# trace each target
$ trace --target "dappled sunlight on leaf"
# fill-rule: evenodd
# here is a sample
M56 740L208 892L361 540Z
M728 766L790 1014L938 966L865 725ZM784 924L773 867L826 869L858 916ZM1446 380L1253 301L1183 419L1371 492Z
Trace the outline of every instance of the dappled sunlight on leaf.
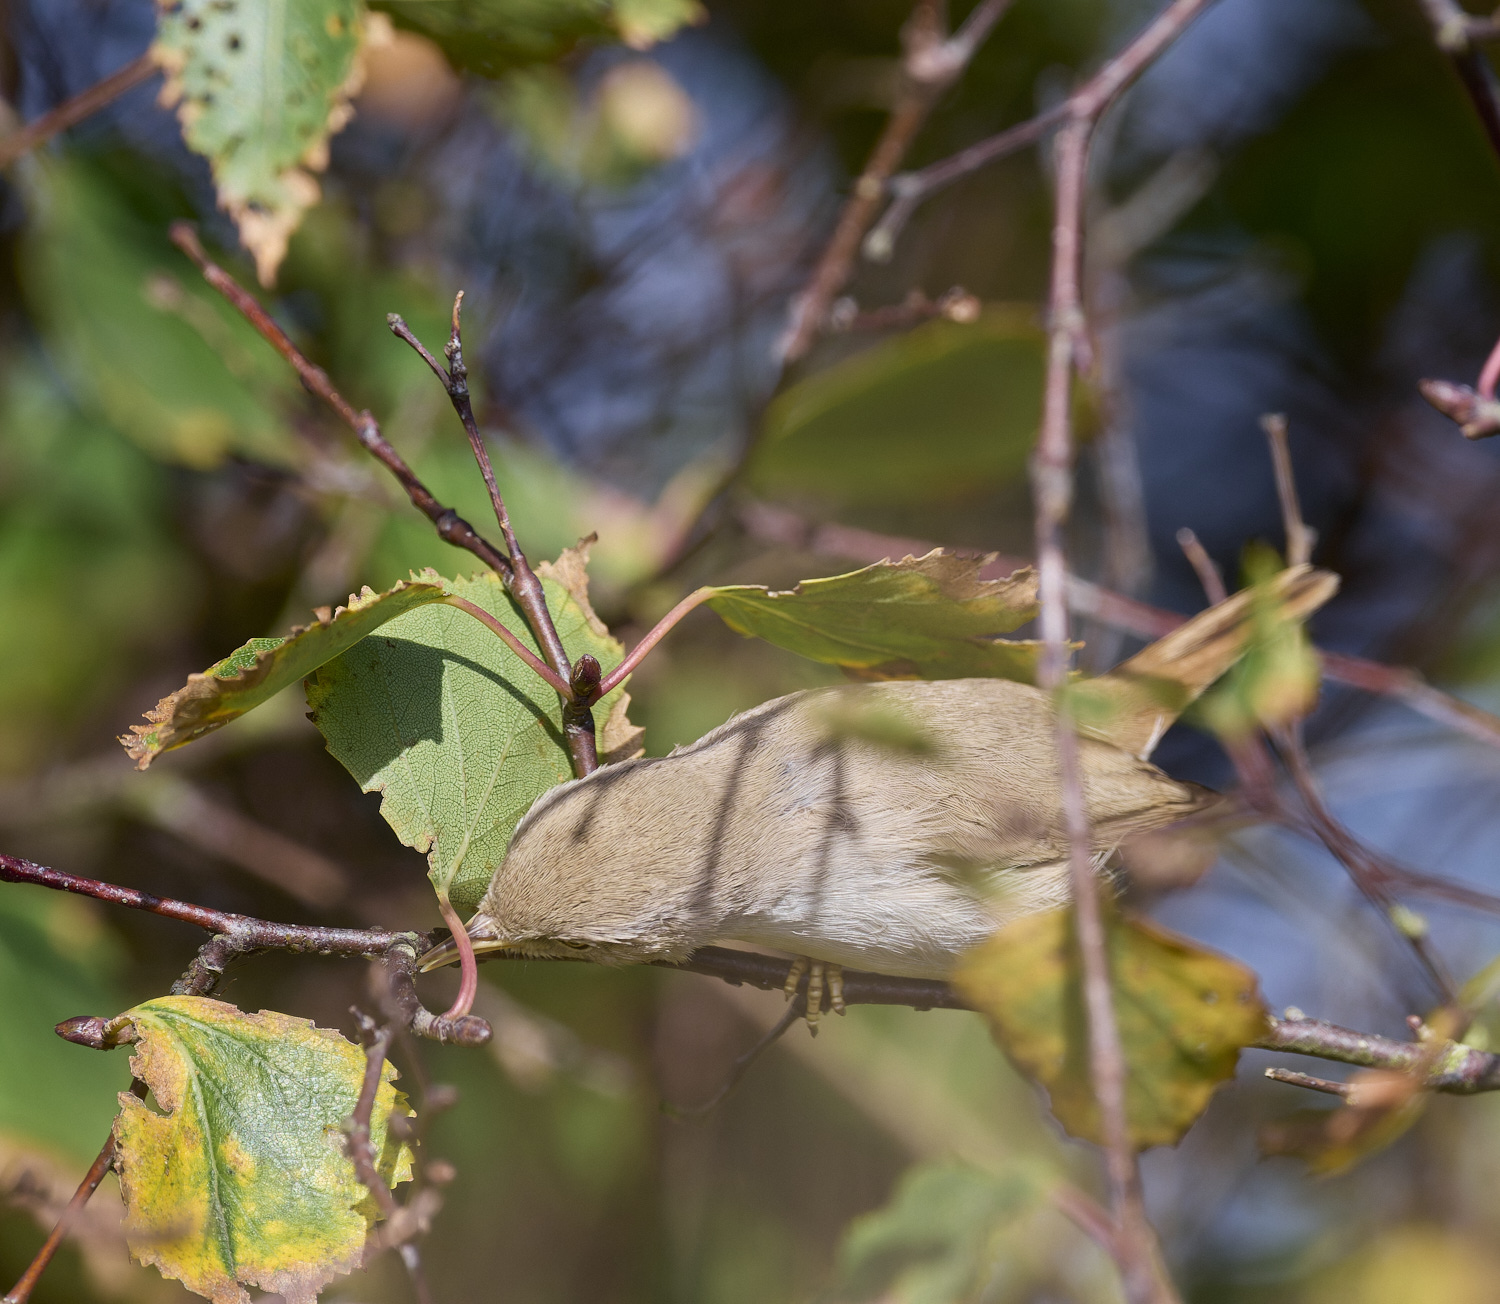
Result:
M409 612L316 671L308 680L308 702L331 751L367 791L382 792L381 812L402 842L428 855L431 881L464 913L476 907L505 852L516 823L541 793L573 777L563 735L558 695L486 628L467 614L447 607L432 606ZM623 650L579 599L582 555L566 555L553 567L539 567L548 604L569 657L594 654L606 672L623 658ZM493 573L449 581L428 571L421 579L474 602L504 621L534 652L537 648L522 615ZM628 696L619 688L594 706L600 753L621 759L639 749L639 738L624 716Z

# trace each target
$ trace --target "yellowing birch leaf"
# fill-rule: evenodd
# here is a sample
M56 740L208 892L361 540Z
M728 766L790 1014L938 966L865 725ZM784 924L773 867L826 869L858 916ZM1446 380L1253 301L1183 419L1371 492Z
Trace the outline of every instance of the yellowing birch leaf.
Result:
M1116 1012L1127 1065L1127 1111L1131 1140L1139 1148L1176 1142L1207 1105L1213 1090L1234 1073L1239 1050L1258 1038L1267 1017L1251 970L1143 920L1123 918L1112 911L1107 913L1107 934ZM1090 1082L1088 1040L1073 916L1070 908L1026 916L1007 924L963 959L953 980L966 999L989 1018L997 1041L1019 1068L1047 1088L1054 1115L1072 1135L1099 1142L1097 1107Z
M191 675L186 685L163 699L146 716L148 724L131 726L132 732L119 740L142 770L161 753L183 745L225 725L306 676L390 620L417 607L443 600L446 592L435 579L404 581L378 596L368 588L325 620L297 629L285 638L255 638L201 674Z
M349 120L349 97L358 87L362 7L357 0L157 0L161 15L152 55L166 75L161 101L177 105L186 143L211 163L220 205L236 220L244 246L254 255L261 284L271 284L304 211L318 201L320 190L311 173L327 166L327 140Z
M408 612L320 669L306 683L311 715L332 753L367 791L382 792L381 812L403 843L427 855L433 886L465 914L476 908L508 845L516 823L541 793L573 776L563 734L559 696L484 626L456 608L432 606ZM555 567L537 568L557 629L570 658L589 652L607 672L623 658L623 649L579 600L574 560L563 557ZM538 650L520 612L493 573L449 581L428 572L423 577L495 614L534 651ZM624 690L617 689L595 707L601 754L639 751L639 735L624 718Z
M279 1294L290 1304L310 1304L329 1280L358 1266L375 1216L373 1200L346 1154L343 1124L355 1107L365 1070L365 1052L335 1032L276 1012L246 1015L231 1005L199 997L171 996L146 1002L127 1013L139 1039L130 1067L150 1088L160 1113L126 1092L115 1127L128 1242L135 1257L218 1304L248 1304L247 1284ZM392 1186L411 1177L411 1152L387 1132L392 1113L410 1114L405 1098L391 1085L396 1070L386 1063L370 1124L378 1171Z
M813 660L844 667L864 678L942 678L997 677L1033 682L1040 644L997 639L1038 615L1036 576L1029 567L997 581L979 578L989 557L964 557L939 549L919 558L883 561L845 575L802 581L793 590L777 592L756 585L718 587L707 603L738 633L758 637Z

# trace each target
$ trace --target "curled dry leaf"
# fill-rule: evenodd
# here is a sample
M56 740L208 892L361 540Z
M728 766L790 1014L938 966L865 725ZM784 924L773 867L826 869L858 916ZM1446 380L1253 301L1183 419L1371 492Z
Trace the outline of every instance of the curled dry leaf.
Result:
M802 581L792 590L779 592L748 585L718 587L707 604L740 634L758 637L813 660L842 667L860 677L879 679L997 677L1033 682L1039 644L998 639L1037 616L1036 573L1028 567L998 581L979 578L990 557L961 556L939 549L918 558L888 560L839 576Z
M160 1113L126 1092L115 1127L128 1242L135 1257L218 1304L248 1304L247 1284L280 1294L291 1304L311 1304L327 1281L358 1266L377 1211L346 1153L343 1126L357 1102L366 1067L365 1052L335 1032L277 1012L243 1013L231 1005L199 997L175 996L150 1000L128 1012L139 1037L130 1067L149 1086ZM369 1125L377 1170L391 1186L411 1178L412 1153L387 1130L392 1114L411 1114L404 1096L391 1085L397 1073L386 1063Z
M1106 930L1117 1017L1127 1064L1127 1116L1132 1142L1139 1148L1176 1142L1204 1109L1217 1086L1233 1075L1240 1050L1261 1035L1267 1015L1253 973L1243 966L1143 920L1128 919L1110 911ZM1098 1112L1091 1086L1087 1029L1073 916L1070 908L1013 920L962 959L954 981L967 1000L989 1017L996 1039L1018 1067L1047 1088L1054 1114L1071 1134L1099 1142Z
M317 669L389 621L417 607L441 601L447 594L438 577L403 581L380 595L368 588L332 613L320 609L317 623L296 629L286 638L255 638L201 674L191 674L186 685L163 699L146 716L147 724L131 726L132 732L119 740L142 770L161 753L186 744L234 720Z

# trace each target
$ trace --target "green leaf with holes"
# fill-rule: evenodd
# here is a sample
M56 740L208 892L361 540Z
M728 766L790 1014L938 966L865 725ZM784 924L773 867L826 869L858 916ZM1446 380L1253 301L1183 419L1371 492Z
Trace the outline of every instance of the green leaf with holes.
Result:
M163 101L177 104L186 144L210 161L220 205L236 220L244 246L253 254L262 284L270 284L303 213L319 199L319 188L311 173L326 167L329 137L349 119L349 95L359 81L358 58L363 19L361 0L158 0L161 17L151 55L166 74Z
M307 689L312 718L333 754L367 790L382 793L381 813L403 843L427 854L433 886L465 914L476 908L521 816L544 791L573 777L563 734L559 696L484 626L459 609L434 606L406 613L309 677ZM606 671L623 659L623 650L588 607L582 553L570 550L555 564L538 566L549 607L570 660L591 653ZM640 734L626 719L627 695L618 688L594 707L600 759L621 759L638 751ZM536 651L523 617L495 575L440 582L496 616Z
M343 1128L358 1100L366 1068L365 1052L335 1032L274 1011L246 1014L225 1003L198 997L170 996L146 1002L127 1012L138 1040L130 1068L150 1086L157 1110L124 1092L115 1129L128 1244L136 1258L218 1304L246 1300L246 1284L281 1295L291 1304L310 1304L328 1281L359 1266L377 1208L346 1153ZM392 1085L396 1070L386 1063L371 1115L371 1140L379 1173L390 1186L411 1178L411 1152L388 1130L392 1114L410 1115L405 1099Z
M381 595L367 589L331 614L322 608L318 622L295 630L288 637L257 637L202 673L191 675L186 685L164 698L146 716L147 723L134 725L120 741L140 769L145 769L161 753L186 744L233 721L339 655L383 625L420 606L441 602L447 594L440 578L429 572L423 577L401 582Z
M1038 610L1035 573L1028 568L996 580L981 577L991 558L966 557L936 549L923 557L880 562L848 574L804 581L789 591L772 591L760 586L737 585L717 588L707 603L738 633L763 639L815 661L837 665L864 678L943 678L997 677L1033 682L1040 645L997 638L1036 617Z
M1251 970L1143 920L1123 917L1111 910L1106 914L1108 949L1117 1018L1127 1066L1127 1111L1131 1140L1139 1148L1176 1142L1207 1105L1215 1087L1233 1075L1240 1049L1258 1039L1268 1017ZM1072 908L1027 916L1006 925L962 960L954 981L967 1000L989 1018L996 1039L1019 1068L1047 1088L1054 1114L1070 1133L1097 1142L1102 1141L1089 1071L1088 1037Z

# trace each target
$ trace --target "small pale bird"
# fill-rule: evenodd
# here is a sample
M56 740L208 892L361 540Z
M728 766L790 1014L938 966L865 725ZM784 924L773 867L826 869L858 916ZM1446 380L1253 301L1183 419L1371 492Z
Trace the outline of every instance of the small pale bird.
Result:
M1010 918L1062 904L1068 897L1067 854L1051 698L1036 687L1001 679L869 682L796 693L757 706L670 755L615 764L546 792L519 823L505 858L466 929L477 951L502 950L533 957L582 957L610 964L681 960L706 944L737 941L801 957L789 980L789 994L811 962L808 1009L816 1018L826 971L834 1008L841 1008L841 965L906 977L947 978L956 958ZM1245 651L1255 598L1248 589L1211 608L1089 685L1089 721L1077 728L1095 864L1101 866L1129 836L1166 826L1219 799L1209 790L1171 778L1146 760L1168 724ZM1334 594L1336 576L1300 566L1280 573L1268 586L1286 616L1304 617ZM422 958L429 969L457 958L451 940Z

